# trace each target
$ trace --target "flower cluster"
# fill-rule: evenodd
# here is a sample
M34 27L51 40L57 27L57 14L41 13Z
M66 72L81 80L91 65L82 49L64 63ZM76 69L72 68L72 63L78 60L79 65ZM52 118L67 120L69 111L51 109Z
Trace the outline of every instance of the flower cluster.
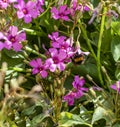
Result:
M26 1L22 0L0 0L0 7L1 9L5 9L12 3L14 3L12 8L16 8L17 9L17 13L18 19L22 19L23 18L25 23L30 23L32 20L32 18L36 18L45 10L42 8L44 4L44 0L36 0L34 1L30 0Z
M30 23L32 20L32 18L36 18L40 13L44 11L42 8L43 4L44 6L44 1L42 0L30 1L29 0L26 4L24 0L18 0L18 4L15 4L14 7L18 9L17 12L18 19L24 18L25 23Z
M51 36L50 33L48 36L51 40L51 48L48 49L50 50L46 51L49 53L49 57L46 59L44 63L46 64L42 65L43 70L44 69L52 71L50 72L55 72L57 68L58 69L60 70L58 71L64 71L65 69L65 67L66 63L70 62L70 59L73 54L74 54L72 44L71 39L64 36L59 36L59 33L57 32L53 32ZM31 61L30 64L33 68L34 68L33 70L33 74L34 74L38 73L38 69L40 74L41 74L41 73L40 69L37 68L41 68L41 64L40 60L37 60L36 65L35 62L35 60ZM46 77L42 75L41 75L44 79ZM35 64L31 64L31 63L34 63ZM43 68L44 65L45 68Z
M70 9L68 9L67 5L61 5L58 10L56 7L52 7L51 12L52 13L52 17L56 20L61 19L67 21L69 21L69 17L68 16L70 13Z
M89 89L82 86L85 84L85 81L83 77L80 78L77 74L74 78L74 80L72 84L74 89L72 89L74 90L70 92L65 96L64 97L64 102L65 100L68 104L69 105L73 105L74 104L74 100L79 98L83 96L85 91L86 93L88 90Z
M4 47L5 48L9 50L12 48L16 51L20 51L22 47L22 46L21 42L26 40L26 35L24 31L18 31L18 28L15 26L10 26L8 32L4 33L5 34L1 33L0 34L0 41L1 39L0 44L0 49L1 51Z
M0 8L2 9L6 9L9 5L10 4L16 2L16 0L0 0Z
M57 32L53 32L52 35L48 35L48 36L51 40L51 46L52 46L49 50L50 55L51 57L46 60L46 64L48 65L51 72L54 72L57 68L61 71L63 71L65 68L65 64L71 61L70 60L71 57L74 53L73 48L72 46L73 42L71 38L68 38L64 36L59 36L59 33Z
M90 11L90 8L88 4L86 3L82 4L84 3L79 3L78 0L73 0L71 3L71 7L70 12L71 10L71 16L74 16L77 10L78 11L79 11L83 13L83 12Z
M58 32L53 32L53 33L48 35L49 39L50 37L51 43L51 48L48 48L50 49L46 51L47 53L45 54L49 54L47 59L44 62L45 69L51 71L51 72L55 72L58 68L59 71L64 71L67 63L71 62L71 58L77 53L79 54L83 54L87 55L90 53L88 52L82 52L79 47L77 48L73 47L73 40L70 38L65 37L67 36L60 36ZM33 74L36 74L34 70L36 70L36 65L34 66L30 61L30 65L34 68L33 70ZM37 60L37 69L38 70L41 70L39 69L38 68L41 68L41 61L39 65ZM44 79L45 77L41 75ZM39 74L40 72L42 71L39 71ZM35 71L37 72L38 72L38 71ZM45 47L44 48L45 50ZM33 61L32 62L33 64Z

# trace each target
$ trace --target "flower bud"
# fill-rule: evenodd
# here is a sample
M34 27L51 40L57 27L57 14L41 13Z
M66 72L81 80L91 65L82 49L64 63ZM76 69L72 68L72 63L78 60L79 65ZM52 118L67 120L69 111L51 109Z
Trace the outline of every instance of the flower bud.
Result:
M93 81L93 80L91 76L87 74L86 77L87 77L89 81Z
M39 52L39 47L35 44L34 43L34 47L37 52Z
M9 86L10 85L6 84L4 86L4 93L7 94L9 93Z
M56 95L57 97L61 97L63 93L62 92L61 90L57 89L56 89L55 93L56 91Z
M96 94L93 88L91 87L89 90L90 92L93 96L94 97L96 98Z

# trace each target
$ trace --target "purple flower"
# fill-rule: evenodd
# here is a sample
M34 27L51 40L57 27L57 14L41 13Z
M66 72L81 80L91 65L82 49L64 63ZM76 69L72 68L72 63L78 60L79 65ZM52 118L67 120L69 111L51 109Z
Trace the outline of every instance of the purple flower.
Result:
M84 5L86 6L83 6L83 11L90 11L90 7L88 5Z
M24 1L25 0L18 0L18 4L13 6L18 9L17 14L17 15L19 19L24 18L25 23L30 23L32 20L32 18L36 18L39 14L39 12L36 7L36 2L32 1L28 1L26 4Z
M65 68L64 60L66 59L67 55L64 51L60 51L54 48L50 48L49 51L51 55L51 58L48 58L45 63L47 67L48 67L51 72L54 72L57 68L61 71L63 71Z
M88 23L89 25L92 24L92 23L96 17L98 13L98 11L96 9L93 13L92 17L91 18Z
M73 105L74 104L74 100L79 98L83 96L85 91L86 93L88 90L89 89L82 86L85 84L85 81L83 77L80 78L77 74L74 78L74 80L72 84L74 89L74 90L68 93L67 95L63 97L64 101L67 101L68 103L68 105Z
M72 84L74 89L75 89L76 93L75 99L76 97L76 99L79 98L85 94L83 93L88 91L88 88L83 87L84 83L85 85L85 81L83 77L81 78L77 75L76 75Z
M59 43L63 42L66 38L65 36L59 36L59 33L57 32L53 32L51 36L49 33L48 37L51 39L52 43L52 46L55 48L59 48Z
M110 86L111 88L115 90L120 94L120 81L117 81L116 83Z
M89 11L90 9L90 7L86 4L79 3L81 4L79 4L77 0L73 0L71 3L71 7L70 11L72 16L74 16L77 10L78 11L85 12L85 11Z
M6 9L10 3L16 2L16 0L0 0L0 8L2 8Z
M63 97L64 101L65 101L69 104L68 105L72 106L74 103L74 101L76 94L77 93L71 92L69 93L65 96Z
M35 60L30 61L29 65L30 63L30 67L31 65L33 67L32 72L32 74L37 74L38 73L42 76L40 77L46 78L48 74L46 70L47 69L45 65L43 64L41 59L39 58L38 58Z
M67 21L69 21L69 17L68 16L70 13L70 11L67 7L67 5L61 5L58 10L56 7L52 7L51 12L52 13L52 17L56 20L61 19Z
M38 1L40 5L44 5L44 0L36 0Z
M60 50L64 50L65 51L67 55L67 59L72 58L70 57L74 54L72 44L73 46L73 40L70 38L68 38L64 36L59 36L59 33L57 32L53 32L51 36L50 33L48 36L51 40L52 42L51 43L52 47Z
M45 10L41 7L44 5L44 0L36 0L36 7L39 12L41 13Z
M80 88L85 84L85 82L84 78L79 79L81 78L77 75L74 77L74 81L72 83L73 87L78 90Z
M9 30L6 34L7 39L4 43L4 47L7 49L11 49L13 47L14 50L16 51L20 51L22 47L22 46L21 42L25 40L26 40L26 36L25 32L18 32L18 28L15 26L11 26L9 29Z
M107 14L108 16L112 16L111 15L115 17L116 18L120 17L119 16L118 13L117 13L113 10L109 10Z

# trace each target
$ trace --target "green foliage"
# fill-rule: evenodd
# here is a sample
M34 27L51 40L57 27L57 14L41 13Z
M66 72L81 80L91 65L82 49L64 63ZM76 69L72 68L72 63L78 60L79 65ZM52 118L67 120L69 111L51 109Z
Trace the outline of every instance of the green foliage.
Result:
M71 7L71 1L67 0L45 0L45 5L42 6L44 10L37 18L33 19L31 23L24 23L23 19L18 19L17 17L15 8L11 5L6 9L0 9L0 13L1 17L0 22L0 28L2 33L8 32L9 26L13 25L17 26L20 31L25 31L27 37L26 41L22 42L23 47L21 51L17 52L12 49L8 50L4 49L0 51L0 127L71 127L120 127L120 81L120 31L120 1L107 0L78 0L78 4L80 4L83 10L85 8L81 5L87 5L90 7L90 11L85 12L85 11L77 10L74 16L69 15L70 21L65 21L61 19L56 20L52 18L51 9L53 7L59 8L60 5L67 4L70 9ZM33 75L32 68L29 63L32 59L41 58L43 62L50 57L49 47L51 48L52 43L48 35L58 31L60 36L65 36L73 41L74 53L79 47L84 52L89 52L89 55L84 55L84 61L80 64L76 64L72 62L72 58L68 59L69 63L65 60L66 68L63 72L58 69L54 72L48 71L48 78L42 78L40 73ZM83 95L79 98L75 97L73 106L69 106L63 98L67 94L72 91L74 93L77 91L72 84L75 74L85 78L85 88L88 88L88 92L84 92L84 88L80 88L83 90ZM91 24L88 23L95 13L96 14ZM116 84L116 90L111 88L111 84ZM5 40L0 38L0 43ZM115 17L117 13L119 18Z
M119 51L120 47L120 36L117 36L113 37L111 44L111 49L113 57L116 62L119 60L120 56L120 49Z
M59 123L60 127L67 127L75 125L87 125L89 127L93 127L91 125L87 123L77 115L67 112L62 112L60 116L60 118Z

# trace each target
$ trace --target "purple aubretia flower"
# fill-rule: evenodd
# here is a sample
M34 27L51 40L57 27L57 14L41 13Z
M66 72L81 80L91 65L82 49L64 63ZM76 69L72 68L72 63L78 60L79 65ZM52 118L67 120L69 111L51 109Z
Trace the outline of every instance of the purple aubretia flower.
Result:
M6 34L7 39L4 43L4 47L7 49L11 49L13 47L14 50L16 51L20 51L22 47L22 46L21 42L25 40L26 40L26 36L25 32L18 32L18 28L15 26L11 26L9 29L9 30Z
M36 7L39 12L41 13L45 10L41 7L44 5L44 0L36 0Z
M65 52L60 50L60 51L54 48L50 48L49 51L51 55L51 58L48 58L45 63L47 67L48 67L51 72L56 72L54 71L58 68L61 72L62 71L65 69L65 65L64 60L66 59L67 55Z
M51 9L52 17L56 20L61 19L67 21L69 21L69 17L68 16L70 13L70 11L67 7L67 5L61 5L58 10L56 7L54 7Z
M46 78L48 74L46 70L47 69L44 64L43 64L41 59L39 58L38 58L35 60L30 61L29 65L30 63L30 67L31 65L33 67L32 72L32 74L37 74L38 73L42 76L40 77Z
M24 18L25 23L30 23L32 20L32 18L36 18L38 16L39 12L36 7L36 2L32 1L28 1L26 4L24 1L25 0L18 0L18 4L13 6L18 9L17 14L17 15L19 19Z
M53 32L51 36L50 34L47 36L51 39L53 48L59 48L61 42L62 42L67 38L64 36L59 36L59 33L57 32Z
M110 86L111 88L115 90L120 94L120 81L117 81L116 83Z
M64 101L65 101L69 104L68 105L72 106L74 103L74 101L76 94L77 93L71 92L69 93L65 96L63 97Z
M59 36L59 33L57 32L53 32L51 36L49 33L48 37L51 39L51 43L52 47L60 50L64 50L65 51L67 55L67 59L69 59L74 53L72 45L73 45L73 41L72 38L68 38L64 36Z
M10 3L16 2L16 0L0 0L0 8L2 8L6 9Z
M70 92L65 96L64 95L64 99L63 97L64 101L67 101L68 105L73 105L74 103L74 99L77 99L83 96L85 91L86 93L88 90L89 89L82 86L85 84L85 81L83 77L80 78L78 75L76 75L72 84L74 89L74 90Z
M74 98L81 98L79 97L83 96L84 92L87 92L88 90L89 89L82 86L85 84L85 81L83 77L81 78L77 75L76 75L72 84L76 92L76 97Z

